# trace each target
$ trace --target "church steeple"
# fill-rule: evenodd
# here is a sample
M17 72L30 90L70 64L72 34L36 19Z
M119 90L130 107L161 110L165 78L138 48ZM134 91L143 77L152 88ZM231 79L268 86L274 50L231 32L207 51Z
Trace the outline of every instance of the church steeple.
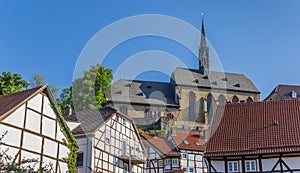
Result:
M209 49L207 45L205 32L204 25L204 18L202 14L202 21L201 36L199 52L199 58L198 56L199 64L199 69L200 73L204 75L208 75L210 70L209 67L210 67L209 63L210 63L209 53Z

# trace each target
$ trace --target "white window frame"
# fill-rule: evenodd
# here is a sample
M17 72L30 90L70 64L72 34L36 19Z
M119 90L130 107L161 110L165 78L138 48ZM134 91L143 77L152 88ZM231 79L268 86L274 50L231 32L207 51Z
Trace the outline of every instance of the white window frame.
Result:
M159 160L158 163L159 167L163 167L163 160Z
M176 159L172 159L172 166L178 166L179 164L177 157Z
M183 153L182 156L183 159L187 159L187 154L185 153Z
M257 171L257 169L256 160L246 160L245 162L245 166L246 172L252 172ZM247 169L247 163L249 163L249 168L251 169Z
M239 162L237 161L228 161L227 165L228 167L228 172L239 172ZM236 167L238 169L234 169L235 167L234 165L236 164Z
M165 166L170 166L171 162L170 159L166 159L164 160Z

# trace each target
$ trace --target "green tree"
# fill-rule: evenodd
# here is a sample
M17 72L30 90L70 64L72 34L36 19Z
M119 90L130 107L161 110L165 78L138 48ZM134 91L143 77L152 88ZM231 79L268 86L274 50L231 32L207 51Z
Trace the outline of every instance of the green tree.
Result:
M23 77L19 74L13 74L9 72L3 72L1 76L0 74L0 95L6 95L17 92L21 91L28 88L29 84L26 80L23 80Z
M89 70L84 71L84 76L75 80L74 80L71 92L72 94L72 100L76 110L75 111L85 110L86 109L90 109L101 108L104 103L106 102L105 95L105 91L111 86L111 82L113 77L112 72L112 70L104 67L98 64L96 66L92 66Z
M34 74L32 77L32 82L31 80L30 85L33 89L35 87L44 86L46 83L46 81L44 77L43 76L43 75L38 74ZM49 85L49 87L51 91L55 98L58 98L59 88L54 85Z
M62 89L60 96L57 100L58 100L58 103L60 107L62 113L65 113L65 111L67 108L71 108L74 109L73 103L72 100L72 87L69 87Z

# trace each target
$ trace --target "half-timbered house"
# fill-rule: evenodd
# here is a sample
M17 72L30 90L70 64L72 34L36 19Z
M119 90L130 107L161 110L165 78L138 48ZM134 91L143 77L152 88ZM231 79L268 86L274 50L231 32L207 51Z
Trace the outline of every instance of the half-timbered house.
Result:
M166 172L171 173L176 172L180 173L181 172L185 172L181 169L180 162L180 154L177 150L176 152L175 149L170 142L165 139L164 139L157 137L153 137L145 135L141 135L144 143L144 145L148 155L148 159L149 159L146 165L146 172L149 173L164 173Z
M4 136L0 142L0 150L5 151L7 150L7 154L12 157L15 157L15 161L20 163L24 159L34 159L38 160L37 164L32 165L36 170L45 166L46 165L52 165L50 172L68 172L68 166L64 159L67 158L70 151L66 146L64 142L67 138L64 134L72 136L72 134L66 130L67 126L63 118L59 113L57 105L47 85L44 86L35 88L4 96L0 96L0 134Z
M105 107L105 108L90 110L86 110L70 115L65 116L65 118L69 123L76 122L80 124L71 130L76 139L79 146L77 161L77 168L80 173L88 173L92 172L103 173L125 173L129 172L136 173L144 173L144 165L146 162L147 158L144 147L133 120L129 118L125 115L118 112L114 109L110 107Z
M186 173L203 173L207 172L206 165L205 166L203 155L206 142L204 138L204 137L199 134L195 134L186 132L171 132L169 135L168 140L171 141L175 148L180 152L181 156L180 162L181 166L181 167L185 172Z
M294 100L268 101L263 102L231 104L220 106L216 110L205 152L209 172L218 173L243 172L300 172L300 132L299 128L300 120L300 100Z

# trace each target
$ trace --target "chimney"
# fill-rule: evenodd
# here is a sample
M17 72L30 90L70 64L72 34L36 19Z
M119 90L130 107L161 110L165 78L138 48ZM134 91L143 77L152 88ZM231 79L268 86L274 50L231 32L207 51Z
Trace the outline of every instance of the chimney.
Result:
M68 105L65 110L65 115L69 115L67 116L72 115L72 107Z

